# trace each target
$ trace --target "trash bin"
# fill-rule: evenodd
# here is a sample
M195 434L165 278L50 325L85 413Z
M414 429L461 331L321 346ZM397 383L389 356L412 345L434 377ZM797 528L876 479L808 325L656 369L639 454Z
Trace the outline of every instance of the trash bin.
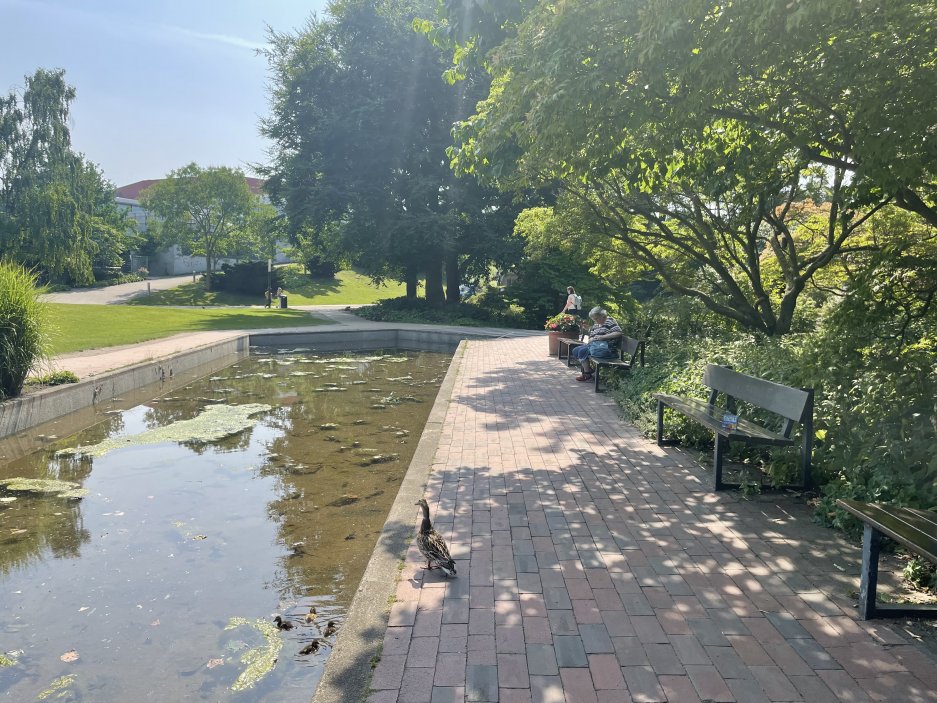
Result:
M282 309L286 309L288 307L287 302L287 296L285 295L281 295L279 299L280 303L279 307Z

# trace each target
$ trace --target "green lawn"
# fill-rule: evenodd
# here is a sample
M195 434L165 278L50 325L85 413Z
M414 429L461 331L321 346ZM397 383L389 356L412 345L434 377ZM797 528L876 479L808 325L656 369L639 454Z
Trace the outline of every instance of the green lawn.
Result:
M313 279L291 272L287 274L285 288L289 306L302 305L331 304L345 305L374 303L379 300L406 295L405 285L392 282L377 288L367 277L350 270L338 272L335 279ZM186 284L173 289L135 298L128 304L135 306L240 305L263 305L262 294L255 297L224 292L205 292L202 282Z
M327 323L301 311L285 310L212 308L185 309L115 305L78 305L49 303L48 307L54 330L51 336L51 354L58 355L91 349L128 344L165 337L184 332L273 328L319 325Z

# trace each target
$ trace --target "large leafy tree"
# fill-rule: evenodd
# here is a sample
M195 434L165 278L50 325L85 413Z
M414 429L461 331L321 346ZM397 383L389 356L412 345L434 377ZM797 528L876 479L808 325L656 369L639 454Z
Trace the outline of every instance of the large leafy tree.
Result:
M168 177L148 188L141 195L141 203L160 219L157 225L158 237L164 244L177 244L193 254L206 257L206 286L210 291L212 274L216 258L248 250L253 240L251 226L256 220L252 219L253 211L261 204L251 192L242 171L226 167L202 167L192 163L170 173Z
M93 263L104 261L118 263L129 244L130 223L114 205L114 189L104 178L99 169L71 149L68 121L70 104L76 91L65 82L64 71L39 70L26 78L23 90L0 98L0 252L43 273L47 279L80 284L91 283Z
M869 245L856 237L867 217L890 201L928 217L934 193L934 103L926 97L937 83L933 34L921 20L934 10L930 3L775 2L756 0L747 3L671 2L663 0L572 0L539 3L515 22L474 22L491 36L463 41L461 48L492 45L491 37L502 37L484 60L494 75L490 96L458 131L453 163L513 188L556 182L593 215L596 225L656 271L672 289L701 299L707 306L749 328L776 335L790 330L798 297L816 272L844 253ZM829 204L822 227L796 237L802 205L819 193ZM471 0L447 2L453 27L465 27L465 10L494 14ZM767 257L775 261L784 283L770 290L762 270ZM910 104L922 107L900 127L893 125ZM513 10L530 8L515 1Z
M520 247L510 241L511 201L469 179L457 179L449 168L446 154L453 122L468 115L481 92L470 78L454 89L440 78L447 64L442 53L412 28L415 18L432 13L433 5L427 0L344 0L330 4L328 18L311 20L305 30L295 35L273 33L269 58L273 79L271 116L262 123L262 132L274 142L271 164L262 169L275 202L284 208L294 240L324 251L346 251L376 280L388 277L407 282L408 296L415 297L419 274L425 273L427 299L434 303L458 299L458 283L467 272L515 255ZM447 296L443 290L443 270L446 274Z

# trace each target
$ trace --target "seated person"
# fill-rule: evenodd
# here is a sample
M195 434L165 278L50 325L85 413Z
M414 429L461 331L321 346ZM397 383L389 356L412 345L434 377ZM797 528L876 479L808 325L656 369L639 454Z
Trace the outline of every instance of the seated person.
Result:
M576 381L588 381L592 379L592 371L588 361L589 356L599 358L617 358L623 332L617 322L602 308L597 306L590 311L589 317L595 322L589 332L589 343L576 348L572 352L579 361L582 371L580 375L576 377Z

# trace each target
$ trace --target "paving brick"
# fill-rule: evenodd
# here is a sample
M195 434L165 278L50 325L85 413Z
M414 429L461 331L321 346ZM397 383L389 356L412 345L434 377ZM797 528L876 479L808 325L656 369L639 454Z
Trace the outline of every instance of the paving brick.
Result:
M433 668L413 668L407 667L404 672L400 688L399 699L414 703L430 703L432 696L433 682L435 673Z
M659 683L664 692L667 701L683 703L701 703L700 699L692 682L688 676L666 676L659 676Z
M563 691L562 679L558 676L531 676L531 695L532 703L566 703L566 699Z
M531 677L536 676L554 676L558 675L558 665L554 648L552 645L540 644L529 644L526 648L529 674Z
M590 671L592 676L594 686L596 690L604 689L621 690L625 689L625 683L621 672L621 668L616 657L610 654L590 654L588 658Z
M372 674L371 683L371 688L376 690L387 689L399 689L401 683L407 657L404 655L389 655L387 656L382 656Z
M560 667L588 667L588 659L580 636L564 635L554 635L554 645L557 662Z
M607 628L604 624L588 624L579 624L579 631L586 653L610 653L614 652L614 647L611 641Z
M598 701L591 676L589 670L576 668L570 669L562 669L561 667L560 672L566 703L598 703Z
M718 703L733 703L735 699L722 676L718 672L714 666L707 666L687 665L687 673L694 685L700 698Z
M528 665L526 652L519 654L497 654L497 663L500 688L518 688L529 689L529 684Z
M466 669L465 682L465 701L497 702L499 698L498 673L498 667L485 665L468 665Z
M666 701L666 695L657 677L650 666L623 666L622 673L629 692L633 701L637 703L656 703Z

